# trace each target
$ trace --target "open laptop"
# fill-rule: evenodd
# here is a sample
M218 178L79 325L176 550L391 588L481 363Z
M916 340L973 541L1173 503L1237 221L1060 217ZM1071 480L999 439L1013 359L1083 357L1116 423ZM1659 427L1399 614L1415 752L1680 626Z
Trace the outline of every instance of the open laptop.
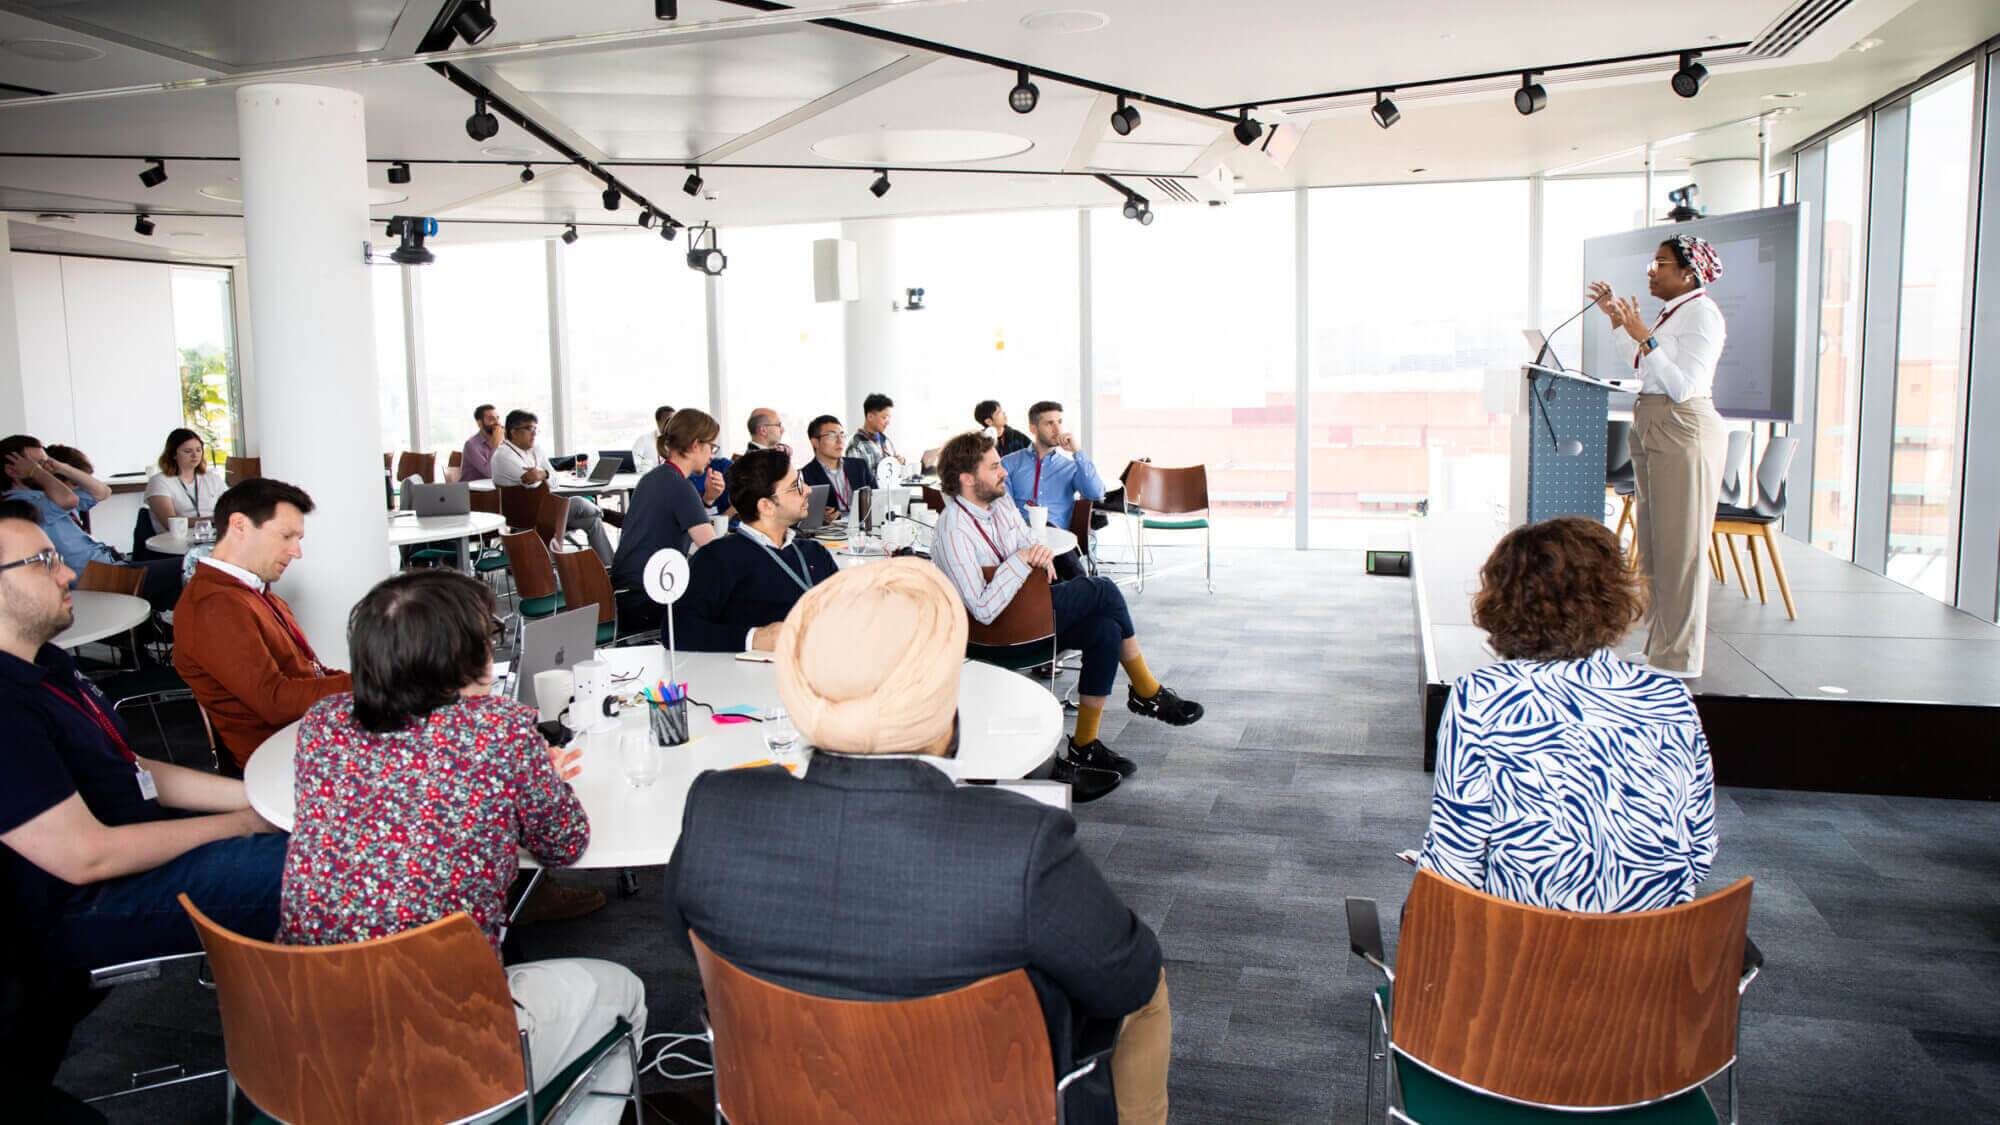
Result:
M598 609L593 605L560 613L523 623L521 649L515 667L513 694L521 703L536 706L534 677L541 671L570 668L595 656Z
M809 535L818 532L824 525L825 511L830 490L830 485L811 485L808 500L808 510L806 516L794 529L795 533L802 535Z
M591 483L600 484L607 484L619 470L623 461L607 457L601 457L592 463L591 469L588 479Z
M470 513L469 484L462 482L436 484L417 484L410 489L413 496L413 509L418 517L443 516L462 516Z
M1558 372L1567 371L1554 350L1552 343L1543 332L1537 329L1525 329L1523 334L1529 345L1535 349L1535 364Z
M632 471L632 454L630 450L618 449L620 450L601 450L598 454L598 464L608 464L615 467L611 470L613 474Z

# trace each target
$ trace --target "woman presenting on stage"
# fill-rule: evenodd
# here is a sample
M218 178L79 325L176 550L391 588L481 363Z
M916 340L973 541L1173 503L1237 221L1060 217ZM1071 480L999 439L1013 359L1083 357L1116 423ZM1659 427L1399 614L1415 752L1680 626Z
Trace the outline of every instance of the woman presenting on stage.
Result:
M1710 397L1726 334L1725 317L1705 289L1722 274L1720 259L1708 241L1684 234L1662 241L1648 270L1649 293L1666 303L1658 320L1648 326L1635 297L1619 298L1605 281L1591 281L1587 292L1611 321L1621 353L1633 366L1642 382L1629 437L1636 484L1635 507L1637 554L1649 589L1645 654L1631 657L1670 675L1691 679L1702 674L1709 582L1704 558L1715 518L1728 433Z

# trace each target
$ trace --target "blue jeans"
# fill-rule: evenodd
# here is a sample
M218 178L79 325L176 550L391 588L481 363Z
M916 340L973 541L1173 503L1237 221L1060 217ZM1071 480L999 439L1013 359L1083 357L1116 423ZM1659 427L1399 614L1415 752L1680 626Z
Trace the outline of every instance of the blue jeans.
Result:
M1109 696L1118 670L1121 642L1136 633L1122 593L1113 580L1101 576L1078 578L1058 583L1051 588L1059 648L1082 650L1083 662L1078 691L1081 696Z
M183 892L216 923L243 936L269 942L276 934L279 918L279 892L289 835L284 832L210 842L152 870L93 884L77 894L51 923L46 946L47 957L58 964L87 969L172 954L199 952L202 947L188 917L175 898Z

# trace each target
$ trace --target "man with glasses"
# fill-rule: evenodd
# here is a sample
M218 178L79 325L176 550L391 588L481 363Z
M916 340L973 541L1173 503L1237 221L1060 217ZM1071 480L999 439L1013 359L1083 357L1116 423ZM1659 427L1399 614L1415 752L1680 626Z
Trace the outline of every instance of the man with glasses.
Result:
M715 540L692 557L687 593L673 606L677 642L692 651L772 651L790 609L807 590L833 576L837 569L830 553L818 543L798 539L792 530L807 514L810 487L791 466L788 450L755 450L737 458L728 475L730 500L742 519L734 533Z
M801 470L801 476L807 486L828 486L827 521L833 522L851 509L854 496L859 489L878 487L877 480L867 461L858 457L842 457L842 451L847 437L837 418L831 415L820 415L808 425L808 434L814 456Z
M785 449L784 438L785 427L777 411L767 407L760 407L753 410L748 419L747 425L749 437L746 453L764 449Z
M65 651L50 642L72 623L71 573L42 529L31 505L0 500L0 715L7 731L6 752L0 759L0 889L8 902L9 942L43 969L27 975L26 1012L8 1011L0 1024L28 1030L30 1059L9 1056L9 1068L26 1068L46 1081L62 1058L73 1025L92 1005L81 970L201 949L195 933L173 896L186 891L202 910L233 931L268 941L277 929L279 885L288 839L251 810L242 782L138 756L126 725Z
M509 412L505 420L506 440L494 453L492 463L495 486L536 488L545 487L553 472L549 459L537 448L538 418L533 413L518 409ZM603 527L605 521L597 506L582 496L568 497L568 528L585 532L592 549L608 569L615 553Z

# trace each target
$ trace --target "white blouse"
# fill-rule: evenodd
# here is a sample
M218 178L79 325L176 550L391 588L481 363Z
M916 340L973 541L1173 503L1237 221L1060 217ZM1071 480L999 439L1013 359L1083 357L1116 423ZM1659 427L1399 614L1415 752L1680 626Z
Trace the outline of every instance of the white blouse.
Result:
M1716 367L1725 345L1726 327L1722 311L1701 287L1666 304L1652 332L1658 347L1640 359L1638 342L1621 329L1613 332L1622 360L1628 365L1635 364L1642 383L1640 394L1664 394L1679 402L1711 397Z
M213 516L216 504L223 490L222 473L213 469L195 475L192 485L185 484L176 476L157 472L148 479L144 498L164 497L170 500L175 516L191 518L209 518ZM168 529L155 514L153 520L156 533L163 533Z

